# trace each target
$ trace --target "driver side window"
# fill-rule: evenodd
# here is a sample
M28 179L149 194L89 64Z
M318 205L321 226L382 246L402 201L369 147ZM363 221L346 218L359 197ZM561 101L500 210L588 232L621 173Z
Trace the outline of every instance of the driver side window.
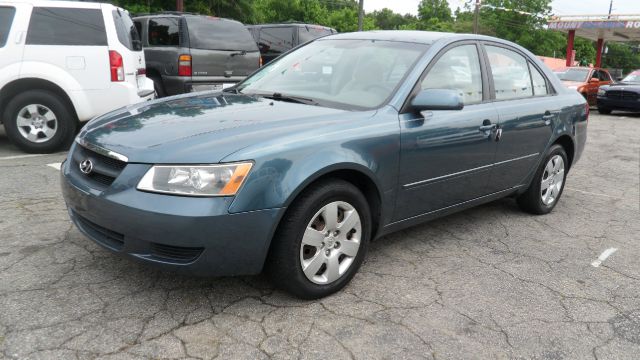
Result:
M465 105L477 103L481 102L483 97L482 88L482 79L479 58L476 45L469 44L456 47L447 51L444 55L440 57L421 83L421 89L450 89L459 91L463 99Z

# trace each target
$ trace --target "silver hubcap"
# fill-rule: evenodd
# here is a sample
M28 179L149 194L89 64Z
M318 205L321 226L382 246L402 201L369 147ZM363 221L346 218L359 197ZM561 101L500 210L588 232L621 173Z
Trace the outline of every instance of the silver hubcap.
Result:
M310 281L317 284L328 284L337 280L347 271L354 261L361 243L362 228L359 214L353 206L346 202L338 201L327 204L321 208L313 217L306 228L302 240L300 251L300 260L303 272Z
M549 161L545 167L541 183L541 198L544 204L548 206L554 203L561 191L564 179L564 174L565 170L563 158L558 155L554 155Z
M58 122L54 113L46 106L39 104L33 104L23 107L18 113L16 122L19 133L27 140L34 143L42 143L50 140L56 133L58 129Z

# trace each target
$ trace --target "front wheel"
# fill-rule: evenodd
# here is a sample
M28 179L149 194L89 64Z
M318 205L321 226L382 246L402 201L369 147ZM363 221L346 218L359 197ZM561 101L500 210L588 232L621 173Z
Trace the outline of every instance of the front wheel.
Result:
M306 190L287 211L273 239L267 270L274 284L283 289L301 298L314 299L326 296L343 288L354 277L366 254L371 233L371 217L368 203L360 191L352 183L336 179L319 183Z
M60 97L51 92L43 90L30 90L15 96L8 103L3 115L7 135L12 143L24 151L31 153L51 153L69 145L72 141L77 127L77 120L73 111Z
M558 202L563 191L569 164L565 150L562 146L556 144L550 148L544 161L542 162L526 192L518 197L517 201L520 207L527 212L540 215L550 213Z

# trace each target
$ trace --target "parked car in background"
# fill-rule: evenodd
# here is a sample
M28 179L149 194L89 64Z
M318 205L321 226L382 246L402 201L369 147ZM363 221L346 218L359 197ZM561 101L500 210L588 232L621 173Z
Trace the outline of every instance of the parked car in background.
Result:
M579 67L568 67L555 70L554 71L564 85L577 91L585 97L590 105L596 105L597 101L597 93L600 86L611 84L613 80L611 76L607 70L601 68Z
M604 114L610 114L613 110L634 111L640 111L640 70L635 70L618 82L600 87L597 94L597 104L599 113Z
M169 12L137 16L133 20L141 35L147 63L147 75L153 80L158 97L206 90L219 90L233 85L260 67L260 53L251 35L242 23L228 19L185 13Z
M318 25L295 23L284 23L282 24L269 24L247 25L260 50L264 64L266 64L282 54L301 44L325 36L337 33L335 29Z
M145 60L138 34L128 13L122 9L109 4L57 1L13 1L0 0L0 120L4 125L9 140L24 151L43 153L56 151L71 144L79 123L118 108L154 98L153 83L145 77Z
M583 96L566 88L532 53L515 44L488 36L414 31L373 31L333 35L308 43L273 61L236 86L227 90L171 98L120 110L93 120L79 135L62 168L62 188L71 219L84 234L111 251L167 268L198 275L233 275L261 273L264 265L275 284L298 296L310 299L325 296L343 288L359 269L372 239L437 217L512 195L524 211L546 215L558 204L568 172L580 157L585 145L589 108Z

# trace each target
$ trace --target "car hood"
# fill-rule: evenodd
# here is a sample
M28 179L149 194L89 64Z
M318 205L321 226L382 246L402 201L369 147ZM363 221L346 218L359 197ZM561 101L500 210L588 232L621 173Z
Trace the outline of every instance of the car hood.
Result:
M561 80L564 86L565 85L567 87L573 86L578 87L583 86L587 83L583 82L575 81Z
M634 82L635 83L627 82L616 82L616 83L609 85L605 86L601 86L601 88L608 90L622 90L638 92L640 93L640 83Z
M79 143L85 142L126 156L131 163L217 163L227 156L243 148L295 132L317 132L330 127L331 123L340 123L345 121L345 116L351 112L344 110L272 100L246 95L217 93L181 96L139 104L118 110L95 119L86 125L78 136Z

